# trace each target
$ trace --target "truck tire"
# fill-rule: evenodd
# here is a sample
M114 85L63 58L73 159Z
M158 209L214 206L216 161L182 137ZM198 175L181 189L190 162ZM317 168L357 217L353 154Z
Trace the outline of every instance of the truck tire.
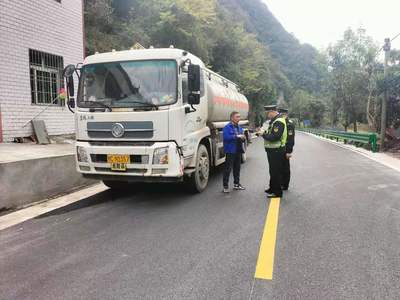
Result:
M196 166L195 170L192 174L188 181L188 187L190 191L196 193L200 193L204 191L207 186L209 178L210 172L210 165L209 154L206 147L202 144L200 144L197 153L196 162Z

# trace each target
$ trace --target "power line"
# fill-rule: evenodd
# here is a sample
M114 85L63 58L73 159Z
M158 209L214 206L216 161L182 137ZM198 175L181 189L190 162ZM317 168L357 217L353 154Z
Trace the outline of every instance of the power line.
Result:
M375 59L376 57L384 48L384 44L376 53L374 56ZM400 33L399 33L396 35L391 39L390 38L390 42L392 42L397 38L400 36Z
M400 36L400 33L398 34L393 38L392 37L391 42L395 40L396 38Z

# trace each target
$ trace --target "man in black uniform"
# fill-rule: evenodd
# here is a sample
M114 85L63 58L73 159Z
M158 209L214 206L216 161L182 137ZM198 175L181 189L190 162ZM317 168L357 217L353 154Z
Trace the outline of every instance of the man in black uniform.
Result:
M288 109L282 108L278 108L278 112L286 119L287 131L286 152L284 160L284 165L282 183L282 189L284 190L288 190L291 175L290 168L290 160L292 156L293 149L295 142L295 127L294 122L289 119L288 116Z
M270 121L268 130L263 133L264 144L268 159L269 165L270 181L270 185L266 192L269 198L278 197L282 197L282 184L283 168L286 147L287 131L286 122L284 118L278 113L276 105L264 106L268 118Z

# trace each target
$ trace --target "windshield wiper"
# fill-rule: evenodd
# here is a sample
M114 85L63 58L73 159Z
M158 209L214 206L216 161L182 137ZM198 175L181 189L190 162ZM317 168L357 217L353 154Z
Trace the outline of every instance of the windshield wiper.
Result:
M112 109L111 107L107 105L102 102L93 101L89 101L85 100L87 101L80 101L80 103L89 104L91 105L88 105L92 107L96 105L97 105L97 107L108 109L111 113Z

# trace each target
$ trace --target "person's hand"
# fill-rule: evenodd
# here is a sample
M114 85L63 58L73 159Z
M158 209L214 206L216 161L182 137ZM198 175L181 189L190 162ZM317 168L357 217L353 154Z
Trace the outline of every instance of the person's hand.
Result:
M262 136L264 134L265 130L261 128L255 133L259 136Z
M292 157L292 153L286 153L286 158L289 159Z
M245 135L241 134L242 135L238 135L236 136L242 140L245 140L246 136L245 138Z

